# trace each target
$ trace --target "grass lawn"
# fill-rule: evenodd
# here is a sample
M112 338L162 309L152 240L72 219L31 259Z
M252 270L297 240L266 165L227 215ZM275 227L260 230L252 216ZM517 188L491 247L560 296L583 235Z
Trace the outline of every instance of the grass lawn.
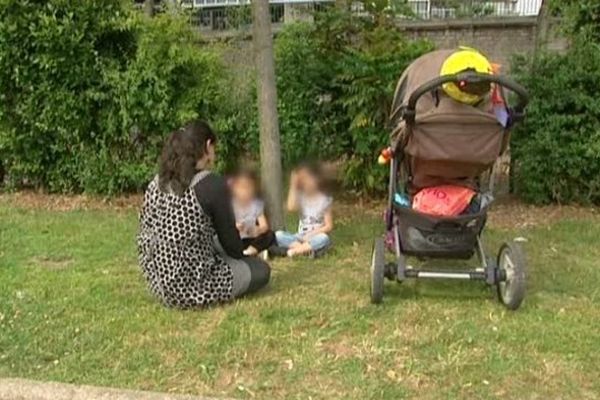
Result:
M62 211L60 205L44 209L7 195L0 197L0 376L240 398L283 399L473 399L595 399L600 397L600 220L594 210L535 209L510 205L493 214L486 241L495 252L502 239L526 236L529 265L529 294L519 312L507 312L483 284L463 282L431 282L387 283L384 305L374 307L368 301L369 263L372 238L383 229L377 209L346 206L338 212L334 251L323 259L275 260L271 287L262 293L228 305L202 311L179 311L162 308L148 293L137 266L135 239L137 224L135 207L85 207Z

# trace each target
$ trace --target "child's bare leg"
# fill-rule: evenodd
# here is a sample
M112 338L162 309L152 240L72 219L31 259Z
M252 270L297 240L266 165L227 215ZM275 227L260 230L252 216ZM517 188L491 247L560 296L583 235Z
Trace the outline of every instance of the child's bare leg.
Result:
M303 245L303 242L298 241L294 241L296 242L291 243L288 248L289 249L293 249Z
M254 256L258 254L258 250L254 247L252 246L248 246L243 252L244 255L247 256Z
M290 248L287 253L289 257L293 257L299 255L307 254L311 252L312 250L310 243L300 243L300 244L294 247L290 247Z

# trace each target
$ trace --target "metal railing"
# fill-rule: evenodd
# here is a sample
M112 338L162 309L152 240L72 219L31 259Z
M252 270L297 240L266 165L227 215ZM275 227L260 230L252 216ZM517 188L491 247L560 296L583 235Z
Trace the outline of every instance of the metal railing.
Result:
M533 16L538 15L542 0L409 0L408 4L414 14L410 17L423 20L461 18L507 17L526 16Z
M521 17L538 15L542 0L406 0L409 10L398 16L402 19L419 20L438 20L449 19L499 17ZM251 19L250 0L179 0L182 7L189 10L190 23L203 32L213 31L246 30L251 26ZM271 7L272 22L276 25L289 22L285 7L302 8L314 10L334 2L336 0L269 0ZM157 7L165 1L155 0ZM140 6L143 0L135 0Z
M183 0L181 3L182 7L187 8L202 8L218 6L227 6L246 5L250 4L250 0ZM269 0L269 4L305 4L321 2L330 2L335 0Z
M240 30L250 29L252 22L252 16L249 4L243 5L236 7L223 7L223 3L215 3L223 0L213 0L212 7L203 7L190 13L190 23L201 31L217 31ZM284 4L270 4L271 22L276 25L284 22ZM224 0L228 2L234 0Z

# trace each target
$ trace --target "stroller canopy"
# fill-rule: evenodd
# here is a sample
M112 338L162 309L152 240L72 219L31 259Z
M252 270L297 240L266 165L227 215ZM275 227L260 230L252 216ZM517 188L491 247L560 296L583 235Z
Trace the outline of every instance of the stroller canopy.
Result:
M475 187L475 179L486 170L490 168L506 147L508 142L508 132L495 115L491 95L485 95L477 105L470 105L461 103L447 96L441 87L420 97L415 108L416 116L413 124L402 118L402 111L406 109L410 97L420 86L440 77L440 72L445 61L456 50L438 50L424 55L413 62L404 72L398 82L391 111L392 137L393 148L404 154L404 160L411 178L410 189L413 191L425 187L443 184L454 184Z

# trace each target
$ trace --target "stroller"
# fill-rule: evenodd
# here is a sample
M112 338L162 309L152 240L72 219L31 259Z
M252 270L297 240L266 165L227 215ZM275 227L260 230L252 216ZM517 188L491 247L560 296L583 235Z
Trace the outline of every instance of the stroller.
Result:
M508 309L515 310L521 305L525 294L526 262L523 250L518 240L504 242L495 258L486 256L482 242L482 234L490 204L482 205L478 211L452 217L443 217L417 212L405 204L399 204L394 200L399 188L410 196L421 189L438 185L454 185L468 187L480 193L493 193L496 162L508 147L511 128L524 117L524 110L528 102L528 92L517 83L503 76L466 71L440 76L441 65L455 50L440 50L426 54L413 62L399 79L393 102L390 119L392 138L389 150L390 167L389 195L386 213L386 229L390 240L387 247L397 256L394 262L386 263L386 243L383 237L377 238L374 244L371 266L371 302L378 303L382 302L385 278L401 282L410 278L456 279L483 281L497 289L498 298ZM448 96L442 89L447 82L463 87L470 85L486 85L501 97L506 120L502 122L494 112L493 96L484 96L477 105L464 104ZM410 267L407 263L407 256L413 256L426 261L437 258L457 260L470 260L476 254L481 267L472 269ZM516 105L510 107L506 99L505 88L516 95Z

